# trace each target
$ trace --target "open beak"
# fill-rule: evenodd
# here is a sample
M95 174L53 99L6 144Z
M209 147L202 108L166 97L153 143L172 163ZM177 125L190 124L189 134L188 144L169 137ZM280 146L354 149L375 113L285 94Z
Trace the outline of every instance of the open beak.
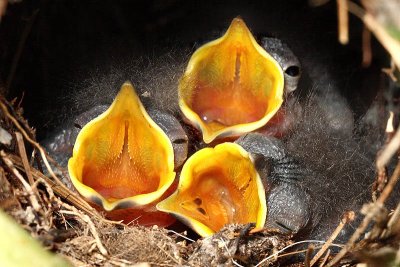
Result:
M158 210L171 213L186 224L203 237L208 236L220 230L224 225L234 223L256 223L256 227L263 227L265 223L267 211L264 187L251 159L250 155L239 145L232 143L224 143L212 148L205 148L192 155L183 166L177 190L171 196L160 202L156 206Z
M73 154L68 163L68 169L72 181L79 193L89 200L101 206L107 211L122 208L139 208L143 206L155 205L154 202L160 198L174 182L175 175L174 168L174 155L172 146L167 136L148 115L144 108L131 83L125 82L111 106L102 114L83 127L78 136L73 150Z
M257 129L265 125L274 115L280 107L283 101L283 92L284 78L282 69L279 65L256 41L242 19L235 17L226 33L220 38L201 46L192 56L185 72L179 83L179 104L182 112L188 121L202 131L204 142L209 143L218 138L237 136Z

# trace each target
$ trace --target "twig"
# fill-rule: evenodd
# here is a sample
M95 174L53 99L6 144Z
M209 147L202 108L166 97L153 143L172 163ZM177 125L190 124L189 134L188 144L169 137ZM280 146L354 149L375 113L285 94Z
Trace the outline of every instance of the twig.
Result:
M392 235L393 227L397 226L398 228L398 224L400 220L400 203L399 203L396 208L388 222L385 230L382 232L381 237L382 238L387 238L391 233Z
M264 263L270 259L278 255L282 252L292 247L300 244L309 243L317 243L324 244L325 242L326 241L316 240L304 240L302 241L296 242L285 247L269 256L264 259L258 263L258 264L254 266L257 267ZM342 247L341 245L335 244L331 244L331 246Z
M32 159L33 157L35 161L38 169L42 174L43 172L42 165L40 161L40 157L39 159L37 152L36 154L36 150L33 150L32 153ZM31 165L33 166L33 161Z
M86 213L95 218L105 223L115 224L119 224L121 222L108 220L104 218L93 208L84 200L80 196L73 192L69 189L63 184L59 185L54 183L54 181L50 179L41 172L35 169L36 168L31 168L31 172L34 180L42 179L51 186L52 190L61 198L82 210ZM8 155L10 159L15 165L17 169L24 171L20 158L16 156L12 155Z
M60 166L61 165L48 154L46 156L48 160L52 165L53 166L58 170L60 171L62 176L67 178L68 180L69 178L68 173L66 169L64 167Z
M40 210L40 206L32 188L22 176L19 172L14 166L11 160L7 157L6 153L2 150L1 149L0 154L0 155L3 161L6 165L18 179L21 183L29 195L29 199L31 203L33 208L36 212Z
M26 151L22 135L18 132L15 132L17 143L18 148L21 159L25 170L25 172L28 178L29 183L32 185L34 182L30 169L30 165L27 158Z
M330 1L328 0L309 0L308 2L310 6L315 7L321 6L324 5Z
M372 15L367 13L359 6L353 2L349 1L348 4L348 10L353 14L361 19L371 32L372 32L382 45L389 53L393 59L398 69L400 69L400 43L390 36L382 25L378 22L375 19Z
M8 109L4 104L3 102L0 102L0 106L2 110L6 117L12 121L15 126L22 134L26 140L39 150L40 153L43 161L48 171L54 180L61 185L63 185L62 183L57 177L53 171L46 157L46 153L39 143L38 143L31 138L26 132L16 119L9 113Z
M389 117L387 123L385 132L387 136L387 141L389 142L392 138L395 131L394 128L394 112L392 111L389 112Z
M396 131L393 137L388 143L382 152L378 157L376 161L376 167L378 171L384 169L387 164L389 161L395 154L398 150L400 146L400 126ZM388 123L390 123L389 120Z
M301 249L303 250L298 250L291 252L283 253L279 255L275 258L278 258L276 259L286 257L293 255L304 253L306 253L308 249ZM315 246L318 248L321 246Z
M5 13L6 12L8 0L0 0L0 23L1 21L1 20Z
M371 33L368 28L364 25L362 32L362 66L366 68L366 67L370 66L372 59L371 39Z
M40 184L44 185L46 189L48 196L49 194L49 198L47 201L41 200L44 201L45 203L49 203L49 205L54 201L56 201L59 205L60 208L62 204L59 198L56 198L50 184L43 179L42 178L38 178L34 183L32 186L32 188L34 188L37 192L37 186ZM53 216L51 214L53 213L53 209L50 207L46 210L45 206L42 206L42 208L44 212L44 216L41 217L46 218L53 218ZM52 219L48 219L50 220L44 220L47 222L47 226L48 226L46 230L49 231L52 226L55 225L52 223L54 223Z
M304 265L305 267L309 267L311 266L310 264L311 256L314 251L314 249L315 249L313 244L310 244L308 248L305 255Z
M348 43L349 39L348 12L348 1L346 0L337 0L338 23L338 34L339 34L338 38L340 43L344 45Z
M94 209L85 201L73 192L72 192L63 184L57 184L42 173L34 168L31 168L31 172L34 179L42 179L51 185L52 189L56 192L58 196L78 207L83 210L87 213L98 218L102 218L100 215L96 214ZM22 164L21 159L13 155L9 155L9 157L18 169L24 170Z
M181 234L175 231L171 230L167 230L167 231L176 235L189 241L193 243L197 242L196 241L187 237L187 236Z
M362 222L353 234L345 246L327 265L329 267L334 265L340 261L350 249L354 246L355 242L359 239L362 233L364 233L369 224L375 216L377 212L368 212L365 216ZM381 209L378 207L382 207L384 203L392 191L396 183L398 182L400 174L400 161L396 166L396 167L388 183L375 203L374 203L377 208L376 211Z
M377 176L372 188L372 200L376 202L376 200L386 184L388 179L387 174L386 166L387 162L382 163L382 162L376 164L377 174ZM383 151L388 151L386 150L388 146L388 145L393 138L394 134L394 128L393 123L394 115L393 111L390 111L389 114L389 118L388 118L385 132L386 136L385 143L383 147L377 153L377 162L382 160L381 159L381 155Z
M382 68L382 72L386 74L393 82L397 82L398 80L394 73L395 73L396 69L396 67L393 61L394 60L391 60L390 65L390 67L388 68Z
M225 241L221 238L220 237L220 241L223 243L224 247L226 250L231 260L234 265L240 267L245 267L241 265L234 260L232 255L227 246Z
M395 186L399 179L400 173L400 161L396 166L396 167L389 181L385 187L377 201L377 203L379 203L383 205L384 203L390 195L393 190L394 186Z
M101 254L105 256L108 254L107 250L106 250L101 241L98 233L94 224L89 217L89 216L78 211L74 206L70 206L66 204L63 205L67 207L71 210L61 210L58 212L65 214L73 215L77 216L82 219L82 220L88 224L90 231L94 238L96 242L96 244Z
M348 211L343 215L338 226L337 227L331 235L326 242L313 258L310 263L310 267L312 267L319 259L325 252L330 246L339 234L345 225L350 222L354 220L356 214L352 211Z
M319 267L323 267L325 264L330 254L331 250L329 249L326 254L321 263L319 266Z
M158 262L146 262L142 264L149 264L146 266L147 265L141 266L140 265L138 266L137 267L142 267L161 266L175 267L178 265L174 264L176 265L168 264L166 263L162 264ZM135 267L137 266L135 265L131 266L134 267ZM139 264L141 264L140 262ZM180 264L179 266L181 266Z
M37 178L37 179L32 186L34 188L38 188L36 187L40 184L44 185L49 196L50 201L51 200L55 199L54 191L53 190L51 186L47 181L42 178Z
M178 265L180 264L177 260L166 251L160 246L157 244L156 245L163 253L164 251L164 254L172 260Z
M151 267L151 265L146 263L145 265L141 264L135 264L132 262L121 259L110 259L109 258L108 263L116 266L124 267L128 266L141 267Z

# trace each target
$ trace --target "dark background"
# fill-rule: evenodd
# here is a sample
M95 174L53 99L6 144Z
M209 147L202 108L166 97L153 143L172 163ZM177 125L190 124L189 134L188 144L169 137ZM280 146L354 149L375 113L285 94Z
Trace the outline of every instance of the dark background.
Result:
M337 41L336 0L320 7L310 7L306 0L279 1L188 1L182 0L110 1L79 1L75 0L33 1L24 0L19 3L9 4L6 15L2 19L0 26L0 82L4 93L8 98L21 97L24 91L23 106L31 125L37 128L39 137L61 123L51 119L58 112L68 112L68 101L60 101L60 96L79 90L79 86L73 86L81 80L89 77L95 70L106 67L110 64L125 64L125 58L150 56L154 58L170 50L191 49L198 44L216 37L225 31L234 17L241 16L254 34L278 37L285 41L300 59L307 70L322 64L326 66L321 72L328 71L341 94L348 98L353 110L358 114L362 114L369 105L375 94L380 73L381 62L375 60L373 66L365 69L361 68L361 36L362 25L355 17L350 18L350 45L341 46ZM379 47L374 47L375 55L380 56L382 52Z

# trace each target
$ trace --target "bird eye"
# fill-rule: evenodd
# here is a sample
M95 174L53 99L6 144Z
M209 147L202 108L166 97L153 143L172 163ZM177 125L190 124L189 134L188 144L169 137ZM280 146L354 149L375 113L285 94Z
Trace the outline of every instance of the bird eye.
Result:
M291 65L293 66L289 66L285 71L285 75L286 74L292 77L296 77L300 75L300 70L299 66Z
M82 126L80 124L76 123L74 123L74 127L79 128L77 129L82 129Z

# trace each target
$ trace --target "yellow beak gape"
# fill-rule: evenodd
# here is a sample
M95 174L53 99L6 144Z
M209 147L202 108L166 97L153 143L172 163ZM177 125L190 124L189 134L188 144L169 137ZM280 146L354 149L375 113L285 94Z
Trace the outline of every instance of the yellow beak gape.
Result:
M78 192L91 201L102 206L107 212L116 208L133 208L151 203L159 199L173 183L175 177L173 148L166 134L154 123L145 110L132 85L128 81L122 85L120 91L111 106L102 114L83 127L78 136L73 150L73 154L68 163L68 169L72 181Z
M283 92L284 78L282 69L276 61L258 44L241 18L235 18L226 33L220 38L206 44L201 47L192 55L185 72L179 83L179 105L182 112L189 122L202 131L204 142L209 143L218 138L240 135L257 129L263 126L270 120L280 107L283 101Z
M256 223L256 227L263 227L266 219L267 211L265 193L263 185L250 156L241 146L233 143L224 143L212 148L205 148L192 155L187 161L183 167L177 190L169 197L157 204L157 209L174 215L202 236L208 236L220 230L224 225L234 223L248 223L252 222Z

